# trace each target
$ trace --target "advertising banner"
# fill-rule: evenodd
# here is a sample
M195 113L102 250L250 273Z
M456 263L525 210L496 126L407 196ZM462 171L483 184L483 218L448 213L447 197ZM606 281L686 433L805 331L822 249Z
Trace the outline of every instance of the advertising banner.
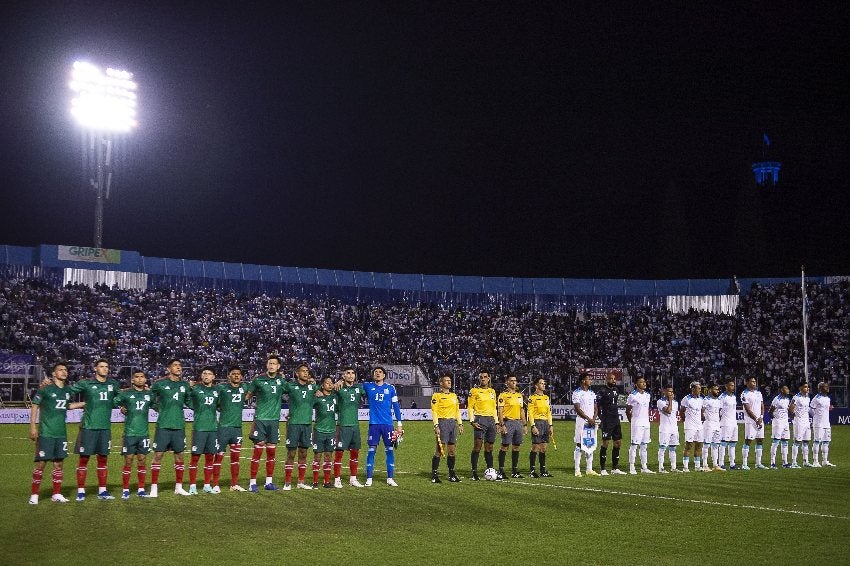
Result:
M78 246L60 246L58 248L58 259L65 261L78 261L102 263L117 264L121 264L121 250L110 249Z

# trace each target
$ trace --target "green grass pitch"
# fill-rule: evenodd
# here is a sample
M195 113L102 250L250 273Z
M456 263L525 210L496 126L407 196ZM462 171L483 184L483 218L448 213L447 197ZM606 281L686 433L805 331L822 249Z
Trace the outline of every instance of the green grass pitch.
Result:
M378 449L374 487L309 491L229 493L229 455L222 466L223 494L180 497L171 492L174 479L171 455L166 455L160 481L160 497L154 500L100 501L94 496L94 458L89 465L89 498L83 503L54 504L50 500L50 464L46 467L39 506L28 505L33 447L24 425L0 425L0 521L0 563L92 564L97 563L161 564L193 561L214 564L510 564L539 563L627 564L847 563L850 529L850 427L834 427L830 455L837 468L574 478L572 422L557 422L555 428L560 451L549 447L548 466L556 477L537 480L527 478L529 444L523 446L519 465L526 479L500 482L468 481L472 436L469 426L459 440L457 469L463 483L432 485L429 481L434 442L430 422L409 422L397 456L398 489L386 486L383 448ZM113 454L109 459L109 486L114 496L120 495L122 457L118 454L122 425L113 426ZM63 494L74 498L76 456L66 459ZM245 443L240 482L247 486L250 443ZM279 448L275 482L282 485L284 449ZM650 468L656 469L657 443L649 446ZM627 469L628 438L624 439L620 468ZM360 456L360 480L365 476L366 446ZM77 425L69 425L69 439L76 437ZM763 458L769 457L769 430ZM345 455L343 477L348 478ZM445 480L445 460L440 472Z

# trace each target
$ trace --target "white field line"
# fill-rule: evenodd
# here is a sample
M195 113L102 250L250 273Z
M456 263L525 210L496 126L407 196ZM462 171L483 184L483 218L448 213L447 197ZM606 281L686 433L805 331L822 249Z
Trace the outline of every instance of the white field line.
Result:
M701 500L659 495L608 489L552 484L541 484L517 481L503 481L504 485L515 484L527 486L590 492L641 498L653 499L703 505L711 505L724 507L798 515L833 519L850 520L850 516L846 516L769 507L754 505L739 504L708 500Z

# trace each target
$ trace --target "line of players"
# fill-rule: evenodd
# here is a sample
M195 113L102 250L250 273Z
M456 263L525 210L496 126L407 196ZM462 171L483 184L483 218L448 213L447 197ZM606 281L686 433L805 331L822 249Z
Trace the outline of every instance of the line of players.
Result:
M754 468L763 469L764 412L764 400L754 377L749 377L740 398L744 411L744 440L741 466L735 464L738 439L737 402L734 378L726 380L722 394L718 384L711 385L706 396L701 395L702 385L697 381L690 383L691 392L679 402L675 399L672 386L665 387L657 405L659 417L658 473L689 472L692 458L695 471L749 470L750 448L755 443ZM531 477L551 477L546 465L546 447L551 442L556 447L552 424L552 414L544 377L534 378L526 406L523 394L517 390L517 377L511 373L506 376L504 391L497 396L488 370L479 371L479 385L469 390L468 417L475 434L471 459L471 479L477 482L480 452L483 446L486 468L493 469L493 447L498 433L502 437L495 479L506 479L505 460L509 448L511 453L511 478L523 478L518 469L519 451L525 434L531 426L532 442L529 463ZM772 434L769 468L777 468L777 453L781 447L782 467L799 469L798 456L802 451L804 467L834 467L828 457L831 438L829 385L823 382L818 384L819 393L810 399L808 383L799 383L799 392L793 398L785 385L771 402ZM572 395L576 415L574 461L575 477L609 475L606 464L609 441L613 442L611 475L626 475L619 467L619 454L622 436L619 412L616 374L608 373L605 386L597 392L590 390L591 376L587 372L580 374L579 385ZM449 482L460 482L455 470L457 435L464 432L457 395L451 392L452 374L444 372L439 379L440 389L432 395L431 405L435 436L435 451L432 461L432 483L442 483L438 471L441 458L446 455ZM640 376L626 402L626 411L631 430L628 458L629 474L636 475L638 454L642 473L655 474L649 467L648 448L650 441L650 395L646 390L646 380ZM680 443L679 418L684 421L685 444L682 468L677 467L677 449ZM593 469L593 455L597 447L597 430L602 430L599 473ZM793 416L794 443L790 463L788 457L791 417ZM814 438L811 464L809 457L809 443ZM584 455L584 474L580 465ZM670 468L665 468L665 456Z
M149 386L144 372L133 373L130 388L122 390L119 383L109 377L109 363L102 359L94 364L94 376L67 387L68 367L63 363L54 364L50 377L33 397L30 418L30 438L37 443L29 504L37 504L46 462L53 462L53 502L65 503L69 500L62 495L63 463L68 454L66 425L67 409L85 408L74 451L78 456L76 501L84 501L89 458L96 455L99 499L114 500L107 488L107 458L111 449L111 413L118 406L125 415L123 442L122 499L129 499L132 464L136 462L138 497L158 497L158 482L164 453L173 452L176 495L187 496L197 494L197 470L203 455L203 492L220 493L220 472L226 449L230 452L231 491L247 491L239 483L242 436L242 411L251 395L255 398L254 422L249 437L253 443L248 491L258 492L257 478L264 451L266 458L264 491L278 491L273 481L277 445L280 439L280 413L283 396L288 396L284 490L292 490L292 478L297 460L297 489L318 488L321 470L326 488L342 488L341 470L344 450L349 452L349 486L364 487L357 478L361 439L358 416L359 404L365 399L370 411L365 487L372 486L375 454L381 441L386 452L387 484L394 487L394 445L403 435L400 405L394 386L385 382L386 372L381 366L372 369L373 382L357 383L354 368L345 368L339 381L326 377L316 384L306 363L296 366L294 382L280 375L281 359L273 354L267 360L265 373L244 384L242 370L236 366L229 368L227 384L214 385L215 375L209 366L201 371L199 384L183 381L181 360L173 359L168 364L166 377ZM194 411L188 491L183 488L186 441L184 407ZM314 450L312 486L306 482L307 451L310 446ZM150 442L148 417L150 408L158 412L154 438ZM146 491L147 455L152 451L150 492ZM72 404L70 397L80 393L84 401Z

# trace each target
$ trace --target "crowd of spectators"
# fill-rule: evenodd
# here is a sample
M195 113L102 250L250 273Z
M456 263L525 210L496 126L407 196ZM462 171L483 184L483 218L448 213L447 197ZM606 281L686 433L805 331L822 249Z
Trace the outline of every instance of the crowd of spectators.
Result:
M756 375L769 392L781 382L796 383L804 377L800 285L754 286L742 299L734 317L695 311L677 315L661 309L647 307L591 314L576 310L558 314L538 312L529 307L505 309L496 306L468 308L430 304L348 304L337 299L309 300L205 290L188 292L174 289L126 290L74 285L58 288L36 279L0 279L0 350L34 354L44 365L60 359L78 362L84 366L103 356L115 366L142 368L151 375L161 375L167 359L178 357L189 367L241 365L249 374L263 370L267 354L278 353L289 366L306 360L321 374L353 364L364 376L373 363L420 365L432 379L444 368L456 374L456 390L464 397L481 367L488 367L498 379L511 369L526 381L533 375L545 375L553 386L556 400L569 394L580 367L624 367L630 376L645 375L654 388L669 380L679 389L695 378L709 382L728 376ZM811 379L846 382L850 336L850 283L807 287L809 366Z

